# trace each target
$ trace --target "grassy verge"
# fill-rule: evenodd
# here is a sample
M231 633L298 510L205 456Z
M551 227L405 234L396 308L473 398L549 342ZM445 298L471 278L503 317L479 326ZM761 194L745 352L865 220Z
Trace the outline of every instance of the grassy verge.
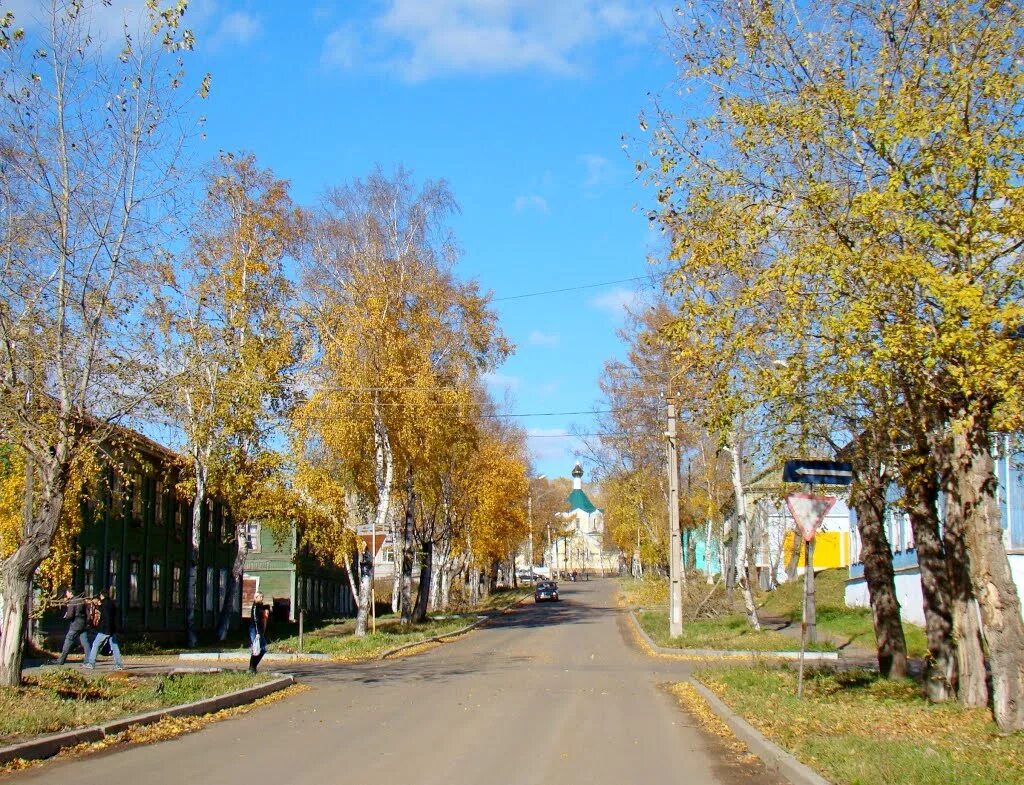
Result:
M100 723L142 712L186 703L223 694L267 680L266 676L232 672L208 674L176 674L172 676L129 677L106 677L92 678L70 668L59 668L40 672L26 678L23 687L0 687L0 743L9 744L32 736Z
M662 611L642 611L637 616L643 628L657 645L672 648L713 649L736 651L799 651L799 641L772 630L764 629L756 633L750 626L745 616L739 613L714 619L684 622L682 635L674 638L669 637L667 612ZM807 647L811 651L834 651L834 645L828 642L820 642L816 645Z
M819 633L831 637L840 645L848 642L852 646L872 651L876 648L870 609L864 608L850 608L845 605L845 581L847 577L847 569L835 569L815 573L815 597L817 609L817 624ZM799 579L782 585L774 591L759 596L760 609L766 614L783 618L796 625L801 624L803 580ZM927 643L924 631L913 624L903 623L909 656L922 657L927 654Z
M885 680L868 671L811 670L806 678L803 701L796 698L796 671L790 668L719 666L698 670L697 677L759 730L837 785L1024 785L1024 733L1001 737L986 710L965 710L954 704L932 705L922 698L919 685L909 680Z
M793 636L769 630L760 635L750 631L744 613L735 613L724 595L712 597L707 603L708 588L704 583L691 581L683 600L684 619L701 601L721 614L715 618L685 622L683 637L669 641L667 635L667 621L655 615L642 614L641 621L647 631L660 645L673 647L766 650L799 650L797 635L802 615L803 580L799 579L782 585L772 592L758 592L756 599L762 615L787 620L792 626ZM815 595L817 610L817 626L821 644L815 650L832 650L846 645L872 652L876 648L870 609L845 606L845 581L848 573L846 569L824 570L816 574ZM667 580L657 578L638 580L620 579L621 592L626 605L637 608L667 607ZM906 622L904 628L909 656L922 657L928 653L924 630Z

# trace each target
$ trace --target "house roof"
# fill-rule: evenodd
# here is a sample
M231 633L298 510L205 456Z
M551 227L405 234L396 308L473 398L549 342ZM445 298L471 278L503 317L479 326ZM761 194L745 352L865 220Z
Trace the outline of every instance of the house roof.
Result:
M578 509L583 511L589 514L594 512L598 509L581 489L574 489L569 495L567 500L570 511Z

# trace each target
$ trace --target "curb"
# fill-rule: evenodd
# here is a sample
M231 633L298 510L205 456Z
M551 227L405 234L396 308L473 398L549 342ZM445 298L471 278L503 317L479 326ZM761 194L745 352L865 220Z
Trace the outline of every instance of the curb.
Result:
M650 637L637 618L634 609L629 609L630 616L635 628L654 652L670 656L736 659L736 658L798 660L800 656L800 652L784 651L727 650L707 649L678 648L660 647ZM805 652L804 657L805 662L839 662L839 652Z
M250 655L247 649L238 651L218 652L187 652L179 653L178 658L183 660L192 661L222 660L229 661L246 661ZM285 661L289 662L307 660L329 660L330 658L327 654L317 653L280 653L268 652L263 659L269 661Z
M428 643L442 642L446 639L460 636L484 624L491 619L494 615L479 615L476 621L464 627L445 634L408 643L386 651L377 656L377 660L384 660L404 650ZM498 611L502 614L527 600L528 595L511 602Z
M833 785L828 780L781 748L738 715L711 690L692 676L687 680L707 702L710 707L729 728L736 737L747 746L749 750L759 758L769 770L776 771L786 778L793 785Z
M428 643L441 642L448 638L453 638L464 634L480 626L490 618L486 616L479 616L476 621L466 626L445 634L407 643L386 651L377 656L377 660L385 660L393 655L405 650Z
M193 716L208 714L249 703L292 685L296 681L291 675L277 674L277 678L271 681L218 696L186 704L156 710L111 721L103 724L51 734L16 744L0 747L0 766L16 759L39 759L51 757L64 748L88 742L95 742L122 732L130 727L153 724L166 717Z

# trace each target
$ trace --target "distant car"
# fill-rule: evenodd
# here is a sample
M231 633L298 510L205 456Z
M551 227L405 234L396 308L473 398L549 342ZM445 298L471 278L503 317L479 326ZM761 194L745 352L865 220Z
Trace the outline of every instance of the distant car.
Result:
M517 574L517 579L522 582L527 583L531 583L538 579L539 576L537 576L533 573L528 571L518 571Z
M552 581L545 581L538 582L535 588L535 602L538 603L544 601L558 601L559 599L557 584Z

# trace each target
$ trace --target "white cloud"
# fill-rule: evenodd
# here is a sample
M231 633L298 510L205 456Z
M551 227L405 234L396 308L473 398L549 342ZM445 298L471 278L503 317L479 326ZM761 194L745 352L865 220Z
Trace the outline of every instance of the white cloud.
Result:
M262 25L258 18L251 14L241 11L237 11L225 14L211 39L218 45L237 43L244 44L250 41L262 32Z
M616 288L608 292L597 296L590 300L590 306L606 311L616 316L622 315L629 309L635 308L640 299L638 291L621 288Z
M514 208L516 212L521 212L529 210L535 210L544 214L549 214L550 210L547 202L545 198L539 195L532 194L530 195L521 195L516 197L514 201Z
M508 391L519 389L522 384L522 379L518 377L492 372L483 374L484 381L489 385L496 387L503 388Z
M585 188L592 189L608 183L612 181L614 174L614 169L610 161L606 158L597 154L586 154L579 157L585 167L585 176L583 184Z
M431 0L386 0L383 12L370 20L367 31L360 31L360 40L373 39L370 49L379 52L378 62L411 82L442 75L458 73L489 74L533 70L560 75L575 75L582 70L581 59L589 47L603 40L615 39L634 44L657 25L657 15L647 3L621 3L611 0ZM345 67L345 61L326 54L333 44L328 39L322 62Z
M531 345L542 346L557 346L560 341L560 337L556 334L547 334L535 329L528 335L528 341Z
M353 29L347 25L334 30L327 35L321 55L321 64L326 67L347 70L353 68L358 60L357 54L359 46L358 37Z

